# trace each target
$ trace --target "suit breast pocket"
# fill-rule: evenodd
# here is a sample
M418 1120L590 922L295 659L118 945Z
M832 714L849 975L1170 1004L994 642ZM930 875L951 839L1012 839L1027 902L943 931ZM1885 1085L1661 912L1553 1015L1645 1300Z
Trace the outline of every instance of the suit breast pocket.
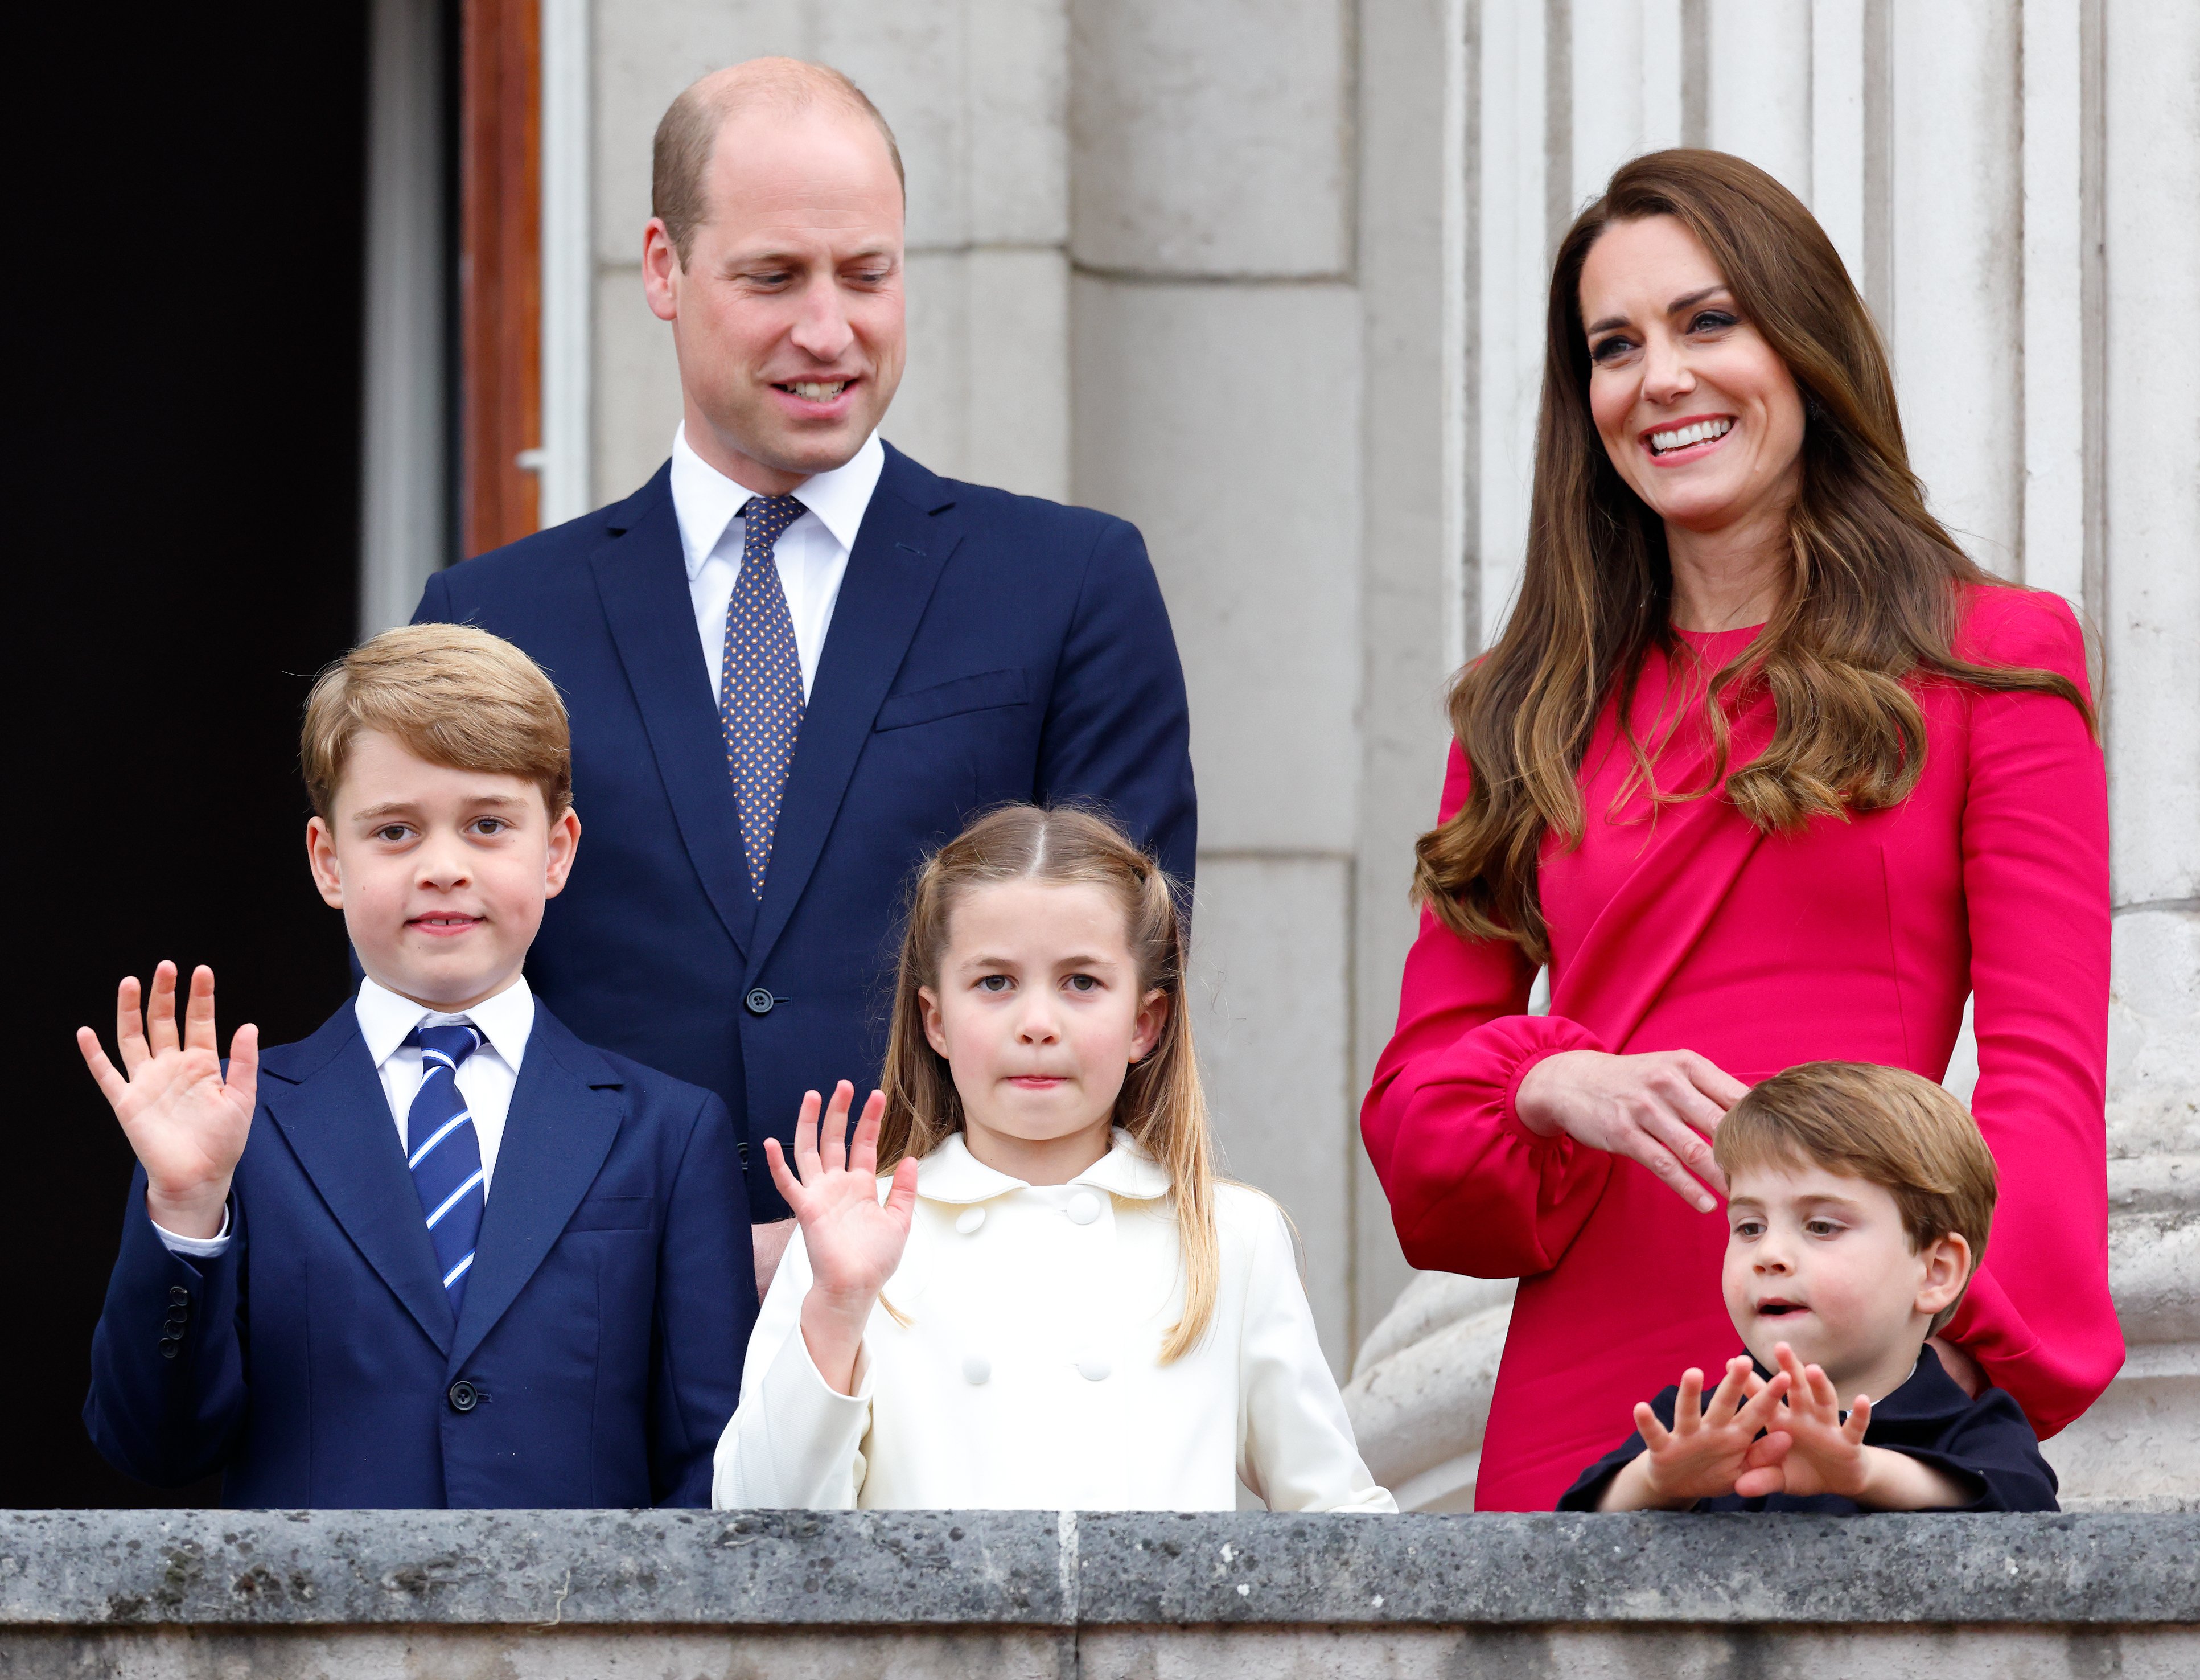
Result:
M653 1198L647 1196L606 1195L588 1197L580 1203L565 1229L569 1232L593 1231L649 1231L652 1226Z
M880 706L874 725L875 733L886 733L967 713L1026 704L1030 695L1025 671L1019 668L981 672L887 697Z

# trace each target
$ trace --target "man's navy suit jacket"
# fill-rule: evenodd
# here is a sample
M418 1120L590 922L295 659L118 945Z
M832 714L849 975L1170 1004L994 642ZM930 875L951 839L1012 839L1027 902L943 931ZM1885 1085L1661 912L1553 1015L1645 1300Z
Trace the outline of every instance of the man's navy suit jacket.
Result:
M582 847L566 891L550 903L528 964L530 981L583 1036L723 1096L742 1136L751 1207L759 1221L787 1217L760 1150L767 1135L789 1140L803 1093L847 1077L863 1090L879 1078L902 912L915 865L976 812L1006 801L1085 802L1105 808L1187 888L1193 873L1196 813L1183 675L1157 582L1136 528L1104 514L942 479L888 446L881 476L852 548L797 740L760 902L750 885L717 705L698 633L667 466L629 500L433 576L415 619L471 623L518 644L553 676L571 713Z
M757 1298L746 1209L728 1116L713 1094L585 1045L539 1004L493 1173L473 1268L455 1322L388 1102L348 1003L311 1038L265 1053L255 1111L229 1203L232 1240L218 1259L171 1255L148 1218L143 1169L133 1176L122 1244L94 1341L86 1426L107 1460L138 1479L172 1486L222 1472L225 1503L249 1507L708 1506L715 1445L734 1407Z

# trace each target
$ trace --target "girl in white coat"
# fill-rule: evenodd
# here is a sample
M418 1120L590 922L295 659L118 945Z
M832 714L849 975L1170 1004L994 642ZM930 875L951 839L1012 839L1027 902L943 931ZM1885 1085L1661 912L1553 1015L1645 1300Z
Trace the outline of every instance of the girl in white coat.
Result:
M1098 817L1015 805L981 817L926 863L916 886L898 972L885 1079L845 1146L852 1089L841 1082L819 1125L819 1095L805 1100L790 1168L775 1140L765 1144L770 1171L800 1224L768 1292L748 1349L740 1404L717 1449L714 1502L720 1507L1232 1509L1239 1480L1277 1510L1395 1510L1366 1469L1319 1347L1282 1213L1262 1194L1217 1180L1184 997L1184 934L1169 881L1156 864Z

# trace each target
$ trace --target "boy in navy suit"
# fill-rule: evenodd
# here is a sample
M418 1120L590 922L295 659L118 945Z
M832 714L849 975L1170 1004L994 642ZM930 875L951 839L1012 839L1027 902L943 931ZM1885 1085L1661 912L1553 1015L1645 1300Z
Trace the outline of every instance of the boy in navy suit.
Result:
M218 1060L212 972L196 969L179 1033L173 964L160 964L143 1026L136 979L119 987L119 1072L86 1027L79 1044L138 1155L120 1250L94 1341L86 1424L99 1450L126 1474L167 1485L223 1472L225 1502L249 1507L706 1506L714 1446L734 1408L756 1299L745 1191L728 1114L717 1097L580 1042L533 998L521 969L547 900L563 888L578 845L566 714L542 671L511 644L468 627L424 624L377 636L323 675L308 701L301 757L315 814L307 827L310 866L325 902L341 910L366 975L357 995L308 1039L259 1054L255 1028L238 1027L225 1070Z

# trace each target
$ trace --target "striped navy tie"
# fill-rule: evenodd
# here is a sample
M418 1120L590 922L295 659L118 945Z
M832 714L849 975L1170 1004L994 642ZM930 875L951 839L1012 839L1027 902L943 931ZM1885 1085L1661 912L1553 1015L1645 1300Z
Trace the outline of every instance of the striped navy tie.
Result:
M409 1166L433 1243L439 1271L455 1320L461 1306L485 1206L484 1175L477 1135L465 1098L456 1086L456 1068L483 1043L483 1034L471 1024L419 1026L402 1042L422 1051L423 1080L407 1115L407 1143Z

